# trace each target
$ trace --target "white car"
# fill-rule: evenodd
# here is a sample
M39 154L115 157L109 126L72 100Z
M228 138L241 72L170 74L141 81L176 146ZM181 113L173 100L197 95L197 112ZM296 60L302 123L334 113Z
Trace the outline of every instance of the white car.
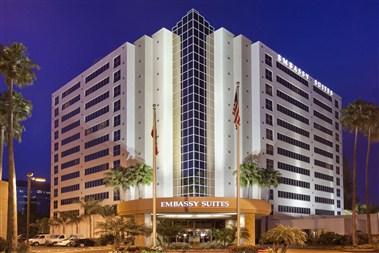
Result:
M49 239L49 235L47 234L42 234L38 235L36 237L32 238L29 239L29 244L33 246L45 245L48 239Z
M46 245L50 246L54 246L55 245L59 242L65 240L69 238L69 237L70 236L61 234L59 235L51 235L49 239L46 241Z
M56 246L68 246L66 247L74 246L73 244L74 240L81 238L80 236L76 235L71 235L71 236L63 240L59 241L54 244Z

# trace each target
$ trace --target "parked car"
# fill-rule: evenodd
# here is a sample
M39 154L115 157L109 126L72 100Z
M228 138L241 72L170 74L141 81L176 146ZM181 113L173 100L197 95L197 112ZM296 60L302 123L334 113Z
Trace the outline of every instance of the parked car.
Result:
M34 237L35 238L30 238L29 240L29 244L33 246L45 245L48 239L49 239L49 235L47 234L40 234Z
M71 247L69 246L74 246L74 241L80 238L82 238L82 236L78 235L71 235L69 238L59 241L56 243L55 242L55 246L66 246Z
M49 246L53 246L57 243L64 240L69 238L69 236L67 235L60 234L58 235L51 235L49 239L46 241L46 245Z
M78 247L82 247L95 246L95 241L91 239L87 238L82 238L80 239L76 239L73 241L73 245L71 246Z

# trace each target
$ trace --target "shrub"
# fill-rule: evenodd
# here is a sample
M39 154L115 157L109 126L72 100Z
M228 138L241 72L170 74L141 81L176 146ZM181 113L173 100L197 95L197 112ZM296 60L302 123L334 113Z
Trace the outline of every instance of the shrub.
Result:
M328 246L335 245L350 245L351 243L351 236L347 235L342 235L332 232L322 232L318 237L308 240L307 243L309 245L330 245Z
M108 244L113 244L114 242L114 236L111 234L102 234L98 240L98 244L101 246L110 245Z
M231 253L257 253L259 248L255 246L230 246L229 248L228 246L228 251Z
M5 251L7 249L8 245L7 241L1 237L0 238L0 252Z
M280 251L282 253L286 253L288 246L293 245L304 245L306 240L307 240L307 236L305 232L301 231L299 228L287 226L279 224L279 225L271 229L264 233L261 239L261 243L272 243L272 252L276 253Z
M225 248L221 243L213 241L213 242L204 243L200 244L200 247L198 248L205 249L220 249Z
M189 249L191 248L190 244L181 242L174 242L176 243L171 243L169 247L171 249Z

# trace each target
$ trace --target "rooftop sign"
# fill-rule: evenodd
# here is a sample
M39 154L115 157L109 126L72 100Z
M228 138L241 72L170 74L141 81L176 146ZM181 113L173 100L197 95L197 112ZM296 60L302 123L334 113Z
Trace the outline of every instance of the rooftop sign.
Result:
M287 59L278 54L277 57L277 61L279 62L296 74L307 80L309 80L309 75L301 69L295 65ZM314 80L313 85L315 86L324 92L331 96L333 95L333 91L323 84L315 79Z

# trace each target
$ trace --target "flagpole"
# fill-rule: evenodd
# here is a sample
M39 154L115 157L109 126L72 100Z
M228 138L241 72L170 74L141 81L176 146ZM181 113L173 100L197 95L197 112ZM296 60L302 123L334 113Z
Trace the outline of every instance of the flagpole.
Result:
M157 150L156 143L157 134L156 127L156 106L157 105L153 104L153 153L152 151L153 157L153 190L152 188L153 194L153 233L152 231L153 239L153 247L156 247L156 233L157 228L156 217L156 154L157 156L156 151Z
M236 202L237 208L237 246L240 246L240 198L240 127L238 123L236 126L236 156L237 176L237 198ZM240 84L238 81L236 84L236 90L238 107L240 110L239 103L239 88Z

